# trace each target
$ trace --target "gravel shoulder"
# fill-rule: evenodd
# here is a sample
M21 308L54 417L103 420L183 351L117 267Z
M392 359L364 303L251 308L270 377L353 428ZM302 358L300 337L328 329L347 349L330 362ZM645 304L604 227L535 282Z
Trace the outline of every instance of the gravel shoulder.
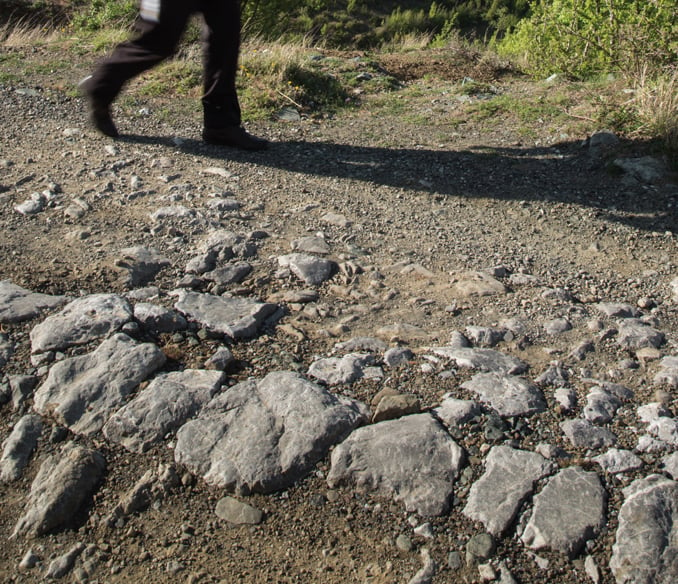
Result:
M621 383L635 395L608 426L619 436L619 447L634 450L639 435L635 407L659 400L676 413L675 391L652 383L661 357L678 354L678 299L670 284L678 275L678 187L668 169L649 181L620 169L613 161L647 157L647 144L623 140L597 148L590 137L597 128L583 127L575 117L567 128L544 119L522 124L509 112L493 118L472 114L483 96L460 101L451 90L458 80L474 72L515 98L549 89L513 75L492 79L492 72L439 66L423 70L395 56L385 65L418 93L406 93L398 107L384 107L384 95L366 95L361 107L321 119L255 121L247 129L274 141L269 152L243 153L202 144L197 118L187 101L144 98L133 89L114 111L124 138L110 142L87 127L84 102L73 94L73 80L88 69L88 61L48 74L36 67L44 54L17 50L2 52L18 77L0 87L0 278L35 292L76 297L90 293L129 293L120 251L133 246L153 247L170 262L152 281L165 305L206 236L217 228L248 234L263 232L250 276L229 291L284 305L285 316L254 339L230 344L236 362L228 371L227 386L280 369L305 372L318 357L339 354L335 344L357 337L380 337L390 346L409 347L416 355L407 366L388 370L382 379L364 379L332 390L369 404L384 387L417 396L423 411L438 406L447 391L468 399L472 393L460 387L473 375L460 367L450 375L439 375L448 365L430 358L426 348L448 344L454 332L520 321L520 331L500 343L501 350L530 364L528 378L535 379L555 362L570 370L580 405L585 402L589 378ZM513 531L497 540L492 562L505 564L518 582L589 582L583 555L592 556L601 570L601 582L615 582L608 566L622 499L621 487L638 477L661 471L661 456L646 452L644 469L621 477L600 471L585 448L572 447L559 428L565 417L549 392L547 410L523 426L507 429L495 440L486 433L485 418L463 429L457 440L469 455L468 470L450 513L429 520L435 537L414 536L412 527L422 520L386 495L347 487L328 488L329 458L322 459L313 473L285 491L245 498L265 515L258 525L233 526L216 517L214 508L225 492L179 469L179 482L145 509L109 527L103 520L145 472L173 462L174 435L143 454L134 454L99 437L71 437L104 453L107 471L93 499L65 529L32 539L7 539L21 514L26 494L43 460L60 449L51 421L43 431L39 449L18 481L0 485L1 576L7 582L43 582L41 572L16 568L31 549L45 565L79 543L96 546L97 556L87 582L371 582L407 582L422 566L421 550L426 548L439 566L432 582L480 581L476 565L450 568L449 552L463 553L470 538L484 529L460 513L470 485L483 474L482 458L491 445L508 442L530 451L546 441L571 454L561 467L578 463L597 472L607 492L606 526L583 554L571 560L557 551L540 551L541 567ZM300 239L320 233L339 269L331 279L312 287L318 296L314 302L284 302L284 296L310 287L280 268L278 257L289 254ZM595 307L599 303L630 303L667 337L656 355L646 361L614 341L614 319L603 317ZM160 335L154 340L169 357L169 370L200 368L222 342L196 327L182 336ZM39 319L0 327L17 347L0 376L34 375L38 368L31 362L29 334ZM502 294L466 295L455 286L471 272L490 274L507 288ZM31 401L22 408L0 405L0 440L5 440ZM15 210L35 193L48 193L43 211L24 214ZM235 198L239 208L225 212L208 204L216 199ZM186 216L157 216L158 210L180 206L197 211ZM579 360L572 353L587 340L596 348ZM555 333L546 325L566 319L572 328ZM395 545L402 534L411 539L411 547ZM69 356L94 349L89 345L69 350Z

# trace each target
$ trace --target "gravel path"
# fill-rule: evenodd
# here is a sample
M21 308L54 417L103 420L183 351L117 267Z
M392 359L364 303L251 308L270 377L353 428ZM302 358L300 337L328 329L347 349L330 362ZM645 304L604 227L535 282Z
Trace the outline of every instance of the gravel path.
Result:
M24 445L37 432L37 447L15 477L0 482L0 531L8 537L0 552L0 571L7 582L43 582L46 574L81 582L435 582L653 582L640 572L625 575L625 552L641 554L626 541L624 501L637 501L625 487L662 499L667 516L676 519L675 432L678 339L677 188L671 175L639 145L620 141L610 133L575 135L536 122L527 138L523 127L464 116L468 104L445 96L445 80L428 81L431 97L407 102L399 112L381 109L367 99L362 107L330 119L258 122L248 129L275 141L270 152L244 153L201 144L195 120L162 101L126 102L116 110L123 139L111 142L87 128L82 101L50 83L28 79L0 86L0 282L66 300L103 294L127 297L136 320L126 317L106 331L62 347L49 345L56 321L37 327L64 304L16 319L10 292L0 293L0 429L6 470L10 435L20 426ZM339 446L328 445L301 477L270 492L249 485L236 489L205 476L184 430L170 429L139 451L126 448L90 420L86 430L44 405L54 363L89 354L117 330L163 350L162 373L205 368L223 370L224 389L252 380L259 384L272 371L295 372L321 390L381 412ZM43 535L24 535L27 494L53 461L66 460L87 459L87 473L102 473L90 496ZM430 423L445 429L434 448L453 448L448 494L405 495L378 461L407 456L408 447L431 438ZM242 334L220 329L190 305L191 294L262 301L275 307ZM358 489L348 460L381 441L378 421L408 420L412 427L392 426L387 435L406 436L386 454L377 451L368 468L376 473ZM615 435L614 448L636 457L621 471L595 460L613 445L572 426L584 422ZM481 359L483 349L525 363L526 372L506 379ZM524 490L514 508L493 514L486 501L507 485ZM162 331L138 310L143 301L165 307L175 320ZM407 479L437 485L436 469L423 468L427 455L417 451ZM668 582L677 574L674 527L672 533L657 581ZM532 91L530 83L505 79L504 92ZM218 365L205 362L224 346L232 354ZM209 237L230 232L229 244L210 248ZM341 366L324 359L368 354ZM663 495L643 480L659 473ZM102 372L124 370L120 363L107 362ZM514 451L540 454L538 462ZM580 526L577 513L592 521Z

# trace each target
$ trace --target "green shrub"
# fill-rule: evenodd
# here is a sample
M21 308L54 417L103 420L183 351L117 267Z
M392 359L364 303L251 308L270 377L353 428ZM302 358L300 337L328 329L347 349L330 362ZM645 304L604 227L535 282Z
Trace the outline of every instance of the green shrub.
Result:
M639 71L644 67L660 69L678 60L678 29L675 0L654 0L650 1L620 0L613 2L601 2L597 0L531 0L531 16L518 23L514 30L497 45L502 54L521 59L528 71L537 74L563 73L574 78L584 78L610 71Z
M138 5L137 0L88 0L85 2L76 2L78 7L70 23L75 30L88 31L97 31L109 27L129 27L133 22L138 12Z

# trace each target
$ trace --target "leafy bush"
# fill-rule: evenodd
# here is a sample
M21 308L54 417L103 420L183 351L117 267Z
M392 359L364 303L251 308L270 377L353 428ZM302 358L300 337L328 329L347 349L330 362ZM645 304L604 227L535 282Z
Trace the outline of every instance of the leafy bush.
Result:
M517 24L514 31L497 45L502 54L520 58L530 72L537 74L563 73L575 78L584 78L610 71L640 71L644 66L659 69L678 60L678 24L675 0L617 0L613 2L601 2L597 0L531 0L531 15Z

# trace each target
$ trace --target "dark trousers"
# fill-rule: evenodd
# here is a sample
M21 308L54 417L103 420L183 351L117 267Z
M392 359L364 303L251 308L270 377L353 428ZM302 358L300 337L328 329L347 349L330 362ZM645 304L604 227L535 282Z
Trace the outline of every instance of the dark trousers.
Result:
M88 92L102 104L109 105L121 91L126 82L173 55L191 15L196 12L202 13L204 19L203 46L204 84L202 101L205 128L216 128L241 125L241 115L235 86L240 44L240 0L157 0L160 8L156 21L147 19L143 9L135 24L137 35L134 39L117 46L111 55L98 66L87 83Z

